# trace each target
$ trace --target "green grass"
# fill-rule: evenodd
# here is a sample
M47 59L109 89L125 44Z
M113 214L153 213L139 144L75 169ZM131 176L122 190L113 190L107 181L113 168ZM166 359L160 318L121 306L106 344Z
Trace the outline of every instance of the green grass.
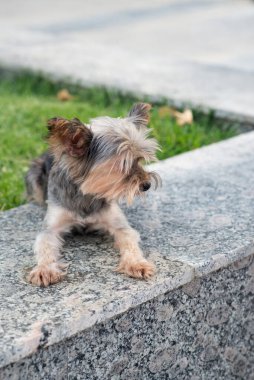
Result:
M0 210L5 210L19 205L25 202L24 193L24 176L28 168L30 160L43 152L47 147L45 141L47 119L56 116L62 116L68 118L77 117L86 122L92 117L103 115L108 115L113 117L126 115L133 102L148 99L136 99L131 96L124 96L113 90L108 91L102 88L95 88L89 89L78 86L59 82L55 83L39 74L32 74L28 72L16 72L0 70ZM194 123L180 128L170 116L159 117L159 108L161 104L153 107L150 125L155 136L162 146L162 151L158 153L158 158L162 159L230 137L236 134L236 129L234 125L215 120L213 114L205 115L199 112L194 112ZM57 91L62 88L67 88L74 96L73 100L66 102L60 102L56 97Z

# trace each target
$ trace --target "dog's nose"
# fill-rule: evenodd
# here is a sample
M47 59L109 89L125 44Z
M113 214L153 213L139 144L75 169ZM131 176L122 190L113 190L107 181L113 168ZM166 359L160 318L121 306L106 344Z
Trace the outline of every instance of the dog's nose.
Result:
M149 190L150 186L151 188L151 183L149 182L145 182L140 185L140 189L141 191L145 191Z

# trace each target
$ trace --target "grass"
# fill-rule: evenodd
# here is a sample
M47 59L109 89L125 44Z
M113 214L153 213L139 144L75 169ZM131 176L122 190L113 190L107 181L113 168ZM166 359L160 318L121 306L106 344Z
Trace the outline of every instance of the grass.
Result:
M0 210L5 210L19 205L25 202L24 193L24 183L23 179L29 165L29 161L40 154L47 148L45 140L46 130L45 126L47 119L56 116L71 118L76 116L83 121L87 121L92 117L103 115L108 115L113 117L126 115L132 103L140 100L130 96L124 96L116 91L99 88L83 88L78 85L57 82L53 82L39 74L32 74L25 71L17 72L0 70ZM158 139L162 147L162 151L158 153L158 158L162 159L230 137L236 134L236 129L234 125L216 120L211 112L208 116L194 110L194 120L193 124L180 127L169 115L161 116L160 108L162 104L153 107L150 125L154 136ZM60 102L56 96L58 89L67 88L74 95L73 99L67 102Z

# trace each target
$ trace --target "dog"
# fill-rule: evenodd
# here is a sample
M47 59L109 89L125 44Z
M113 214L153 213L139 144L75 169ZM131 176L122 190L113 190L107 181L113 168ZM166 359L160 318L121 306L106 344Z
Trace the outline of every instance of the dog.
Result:
M28 280L32 284L45 287L61 281L67 272L67 264L61 260L61 251L64 241L64 235L71 232L74 226L87 226L107 232L113 236L115 245L120 251L120 261L116 270L131 277L147 279L153 275L155 271L154 264L146 260L139 246L139 234L129 224L119 205L119 201L126 200L129 205L135 196L142 195L153 185L156 189L161 183L159 175L154 172L149 172L144 169L143 163L156 160L156 151L159 147L157 141L149 136L150 132L148 128L150 105L145 103L138 103L133 106L125 118L98 117L91 120L88 126L76 118L69 120L59 117L48 120L48 136L49 150L37 159L33 161L26 176L26 184L28 199L41 204L48 204L42 232L37 235L34 248L37 264L29 273Z

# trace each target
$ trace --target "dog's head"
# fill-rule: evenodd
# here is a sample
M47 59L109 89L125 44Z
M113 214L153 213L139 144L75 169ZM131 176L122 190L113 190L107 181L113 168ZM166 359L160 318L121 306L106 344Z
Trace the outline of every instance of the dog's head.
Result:
M69 120L58 118L50 119L48 123L49 133L49 143L56 162L69 173L70 177L80 186L80 190L85 194L92 194L100 198L105 198L109 200L125 198L130 204L136 195L141 195L154 184L155 188L160 184L160 178L156 173L146 171L143 166L144 163L156 160L155 152L158 148L158 144L155 139L149 137L149 130L147 126L149 119L150 104L138 103L132 107L127 117L122 118L99 117L91 120L89 127L77 119Z

